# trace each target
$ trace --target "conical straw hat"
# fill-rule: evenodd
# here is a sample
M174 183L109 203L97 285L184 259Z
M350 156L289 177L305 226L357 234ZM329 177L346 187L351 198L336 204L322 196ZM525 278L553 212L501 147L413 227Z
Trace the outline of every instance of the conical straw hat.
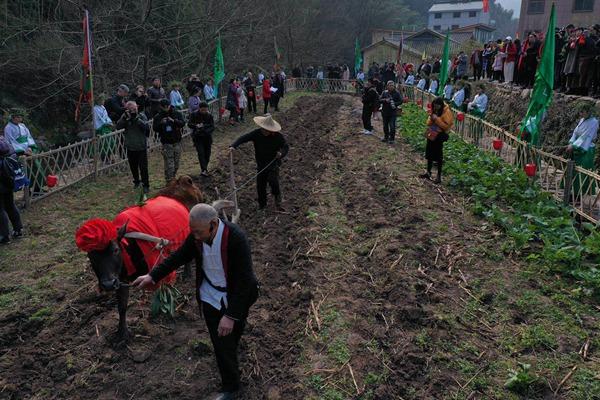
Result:
M281 125L273 119L271 115L269 114L264 114L266 115L262 117L260 116L254 117L253 120L258 126L268 131L273 132L277 132L281 131Z

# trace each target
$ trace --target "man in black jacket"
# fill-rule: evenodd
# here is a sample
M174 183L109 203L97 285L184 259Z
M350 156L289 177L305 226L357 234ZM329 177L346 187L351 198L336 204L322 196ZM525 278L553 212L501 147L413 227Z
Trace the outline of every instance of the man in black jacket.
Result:
M148 118L152 118L160 111L161 107L161 100L166 98L166 94L165 90L161 87L161 80L159 77L155 77L152 82L152 86L146 90L150 107Z
M201 92L202 92L204 88L204 84L203 83L196 74L191 74L191 75L186 86L186 90L188 91L188 96L192 96L195 91L197 90Z
M105 101L104 105L107 111L109 117L115 125L121 117L125 111L125 100L129 93L129 89L127 85L121 84L117 89L117 93L110 98Z
M215 128L213 116L209 112L208 104L205 102L200 102L198 110L190 114L188 122L188 127L192 129L192 139L197 152L198 159L201 167L201 175L206 177L209 174L207 168L210 160L212 141L213 143L212 134Z
M271 103L274 107L274 111L279 111L279 107L278 107L280 99L284 97L285 87L285 80L284 76L281 71L277 71L274 76L271 83L272 87L276 88L278 90L272 94L271 99Z
M207 204L198 204L190 210L190 234L182 246L148 274L137 278L131 285L141 288L158 282L178 267L193 260L196 262L196 297L204 316L213 346L222 382L222 389L214 400L231 400L240 387L240 376L237 352L238 346L249 310L258 297L258 283L252 268L251 249L246 235L237 225L220 220L216 209Z
M363 127L364 129L362 133L370 135L373 134L373 127L371 123L371 117L373 112L379 103L379 95L373 85L373 81L374 80L370 79L365 83L362 98L363 105L362 116Z
M255 156L259 173L257 176L257 186L259 209L265 209L267 202L267 183L271 188L271 192L275 199L276 206L279 211L283 211L282 204L282 199L279 181L279 167L281 163L281 159L287 155L289 148L284 136L280 133L281 129L281 125L272 119L271 115L268 114L263 117L254 117L253 120L260 127L251 132L240 137L230 146L230 151L232 151L242 144L248 142L254 142Z
M382 106L382 115L384 131L384 137L382 141L393 145L395 140L396 127L397 111L399 110L402 103L402 98L396 87L395 82L391 80L387 82L387 89L382 94L380 99Z
M136 101L128 101L126 104L126 110L116 125L117 129L123 129L123 137L125 149L127 150L127 156L134 182L134 188L138 188L141 182L143 186L143 190L146 195L149 191L149 180L147 150L147 138L150 132L147 119L144 113L139 113Z
M181 143L182 135L181 130L186 125L182 114L171 106L168 99L162 99L160 102L160 110L153 119L153 130L158 133L162 147L162 151L164 162L165 179L167 183L176 176L179 166L181 154Z
M246 95L248 103L248 112L257 113L256 100L256 89L254 81L252 72L248 71L246 77L243 81L244 88Z

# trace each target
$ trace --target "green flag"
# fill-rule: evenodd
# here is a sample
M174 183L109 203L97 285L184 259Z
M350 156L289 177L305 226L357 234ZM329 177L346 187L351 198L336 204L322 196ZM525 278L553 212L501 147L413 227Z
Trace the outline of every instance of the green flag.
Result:
M551 103L553 95L554 73L555 47L555 31L556 19L554 2L551 9L550 20L548 25L543 47L542 56L535 75L535 81L533 90L526 114L521 124L520 129L524 136L525 140L535 146L539 146L540 142L540 126L547 109Z
M363 61L361 49L358 38L357 36L355 43L355 75L359 73L358 72L361 68Z
M225 77L224 62L221 44L220 35L217 39L215 56L214 61L214 68L213 73L215 93L215 97L219 96L218 95L218 91L219 85L224 78Z
M436 95L441 97L444 93L444 87L448 78L449 49L449 31L446 34L441 65L438 87Z

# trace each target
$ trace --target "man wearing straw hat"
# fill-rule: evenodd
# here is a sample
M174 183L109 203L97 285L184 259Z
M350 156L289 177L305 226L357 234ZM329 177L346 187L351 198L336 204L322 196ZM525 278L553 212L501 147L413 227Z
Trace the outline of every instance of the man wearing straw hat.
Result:
M283 211L281 192L279 182L279 167L281 164L281 159L287 155L289 148L284 136L280 133L281 129L281 125L273 119L269 113L264 116L258 116L253 118L254 122L260 127L238 138L230 147L230 151L234 150L242 144L248 142L254 142L255 156L258 171L257 178L257 186L259 209L265 209L267 202L267 184L271 187L271 192L274 197L277 210Z

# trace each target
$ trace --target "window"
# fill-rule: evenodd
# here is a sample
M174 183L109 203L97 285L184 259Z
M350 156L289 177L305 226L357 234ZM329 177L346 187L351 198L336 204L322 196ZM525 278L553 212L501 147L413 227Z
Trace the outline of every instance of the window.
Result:
M592 12L594 8L594 0L574 0L573 7L573 12Z
M469 17L472 18L476 17L477 16L477 12L475 11L469 11Z
M454 30L459 28L459 25L452 25L451 29Z
M453 18L460 18L461 16L461 12L453 12Z
M527 11L528 14L544 14L545 0L530 0Z
M434 18L437 19L441 19L442 17L442 13L434 13Z
M434 25L433 28L434 31L441 31L441 25Z

